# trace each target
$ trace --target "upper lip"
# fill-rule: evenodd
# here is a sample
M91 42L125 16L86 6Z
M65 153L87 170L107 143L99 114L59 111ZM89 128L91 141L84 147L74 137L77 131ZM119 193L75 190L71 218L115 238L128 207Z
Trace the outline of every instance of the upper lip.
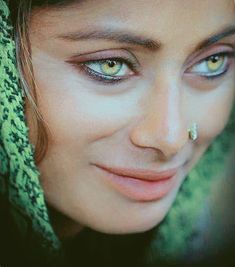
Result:
M177 173L178 168L170 169L165 171L159 172L153 170L143 169L137 169L123 168L109 167L101 165L95 164L94 165L106 171L107 171L120 176L124 176L134 178L145 180L155 181L169 178L173 176Z

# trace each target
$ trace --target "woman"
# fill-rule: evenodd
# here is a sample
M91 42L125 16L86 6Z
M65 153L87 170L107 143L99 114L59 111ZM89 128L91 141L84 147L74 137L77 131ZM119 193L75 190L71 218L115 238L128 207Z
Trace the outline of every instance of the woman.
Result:
M205 240L199 234L199 227L209 191L215 179L221 177L230 149L234 127L233 123L234 85L235 19L234 2L230 0L186 1L133 1L25 1L10 1L11 18L14 26L17 63L17 72L14 68L15 63L14 44L8 19L9 11L5 1L1 1L1 72L3 76L1 87L1 188L3 201L7 203L11 223L18 226L19 238L23 253L29 251L34 255L30 259L31 265L51 263L62 258L65 266L74 266L73 262L89 266L100 263L109 266L124 266L125 262L131 265L154 266L161 261L185 262L194 252L193 248Z

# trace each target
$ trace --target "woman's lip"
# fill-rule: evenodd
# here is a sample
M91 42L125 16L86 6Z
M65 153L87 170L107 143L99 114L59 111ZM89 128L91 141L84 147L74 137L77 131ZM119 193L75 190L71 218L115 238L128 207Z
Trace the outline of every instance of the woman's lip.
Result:
M161 199L165 196L174 188L176 180L176 176L177 172L172 170L165 172L157 173L157 177L154 171L156 180L135 178L116 174L106 169L108 168L102 168L98 165L93 164L100 171L105 180L111 187L115 189L123 195L133 200L138 201L152 201ZM153 178L151 170L149 177ZM117 170L115 167L115 171ZM161 174L161 176L158 175Z
M167 179L175 175L178 169L179 168L176 168L161 172L157 172L152 170L142 169L135 169L123 168L119 168L109 167L101 165L93 164L94 165L102 169L114 174L121 176L125 176L130 178L134 178L149 181L156 181L160 180Z

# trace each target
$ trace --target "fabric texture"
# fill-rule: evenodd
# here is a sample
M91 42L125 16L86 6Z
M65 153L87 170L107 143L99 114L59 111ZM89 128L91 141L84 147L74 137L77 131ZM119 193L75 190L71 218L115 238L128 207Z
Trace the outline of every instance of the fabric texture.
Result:
M26 122L24 111L24 103L25 97L19 81L19 75L17 71L15 44L14 42L12 28L9 17L9 10L6 1L0 0L0 192L1 196L9 201L11 208L11 214L21 234L22 239L27 238L29 233L28 229L29 225L33 229L30 232L32 243L36 250L42 250L49 255L57 255L61 253L62 244L56 235L51 225L45 200L43 191L40 182L40 175L34 161L34 147L30 144L28 136L29 131ZM160 225L151 230L152 236L151 241L146 245L145 262L150 265L155 263L158 259L167 260L173 260L181 257L186 253L187 249L188 243L196 233L196 224L203 205L214 181L222 177L225 170L226 160L230 152L232 145L232 137L235 131L235 112L233 108L228 124L225 129L216 139L212 144L196 166L189 174L182 185L175 201L172 207L166 217Z
M25 123L24 110L24 100L23 91L20 87L19 78L16 68L15 45L13 39L13 35L12 28L9 17L9 10L5 1L0 0L0 5L0 95L0 192L6 196L13 207L11 211L13 217L16 217L16 222L23 236L26 235L25 230L25 220L30 221L35 234L32 238L37 242L39 247L46 248L46 251L53 251L59 248L60 244L50 224L42 190L38 179L39 173L35 165L33 157L34 148L30 144L28 138L28 129Z

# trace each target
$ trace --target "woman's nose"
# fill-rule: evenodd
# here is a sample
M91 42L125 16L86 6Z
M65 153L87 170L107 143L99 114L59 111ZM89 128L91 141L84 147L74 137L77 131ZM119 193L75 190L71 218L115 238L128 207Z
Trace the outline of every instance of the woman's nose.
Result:
M154 88L147 97L143 100L141 108L141 114L140 118L131 129L130 136L131 142L138 147L149 148L154 148L158 153L160 158L168 159L178 153L187 142L188 140L188 132L184 121L184 117L182 113L183 109L182 105L183 103L183 94L177 86L167 86L159 88Z

